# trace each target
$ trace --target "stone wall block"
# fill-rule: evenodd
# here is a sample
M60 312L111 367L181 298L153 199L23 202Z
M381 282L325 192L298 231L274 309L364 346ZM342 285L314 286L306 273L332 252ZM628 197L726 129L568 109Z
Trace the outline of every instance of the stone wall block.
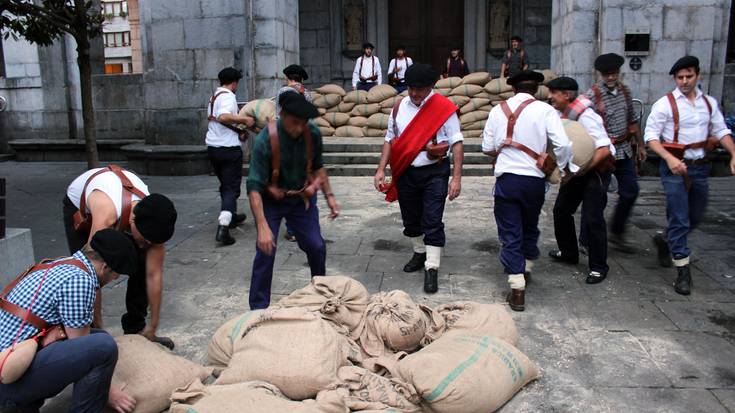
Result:
M194 51L194 61L195 69L194 78L198 80L211 79L216 81L219 71L226 67L234 66L234 53L232 49L224 48L226 49L199 49Z
M154 57L154 70L149 72L155 80L167 80L182 81L194 78L195 63L194 50L181 49L179 50L168 50L157 53Z
M151 42L153 50L159 52L165 50L169 50L184 49L184 22L180 20L171 20L169 21L157 21L151 25Z
M195 17L200 15L201 10L199 1L181 0L166 0L162 1L153 1L149 2L151 9L150 13L153 19L158 20L162 22L169 21L173 19L179 19ZM223 1L220 3L229 3L229 1Z
M212 0L201 0L201 15L204 17L223 17L237 15L245 15L246 12L245 7L245 1L234 1Z
M263 47L276 47L283 44L284 39L283 34L284 28L282 22L274 19L270 19L268 20L256 20L254 30L253 41L256 48Z

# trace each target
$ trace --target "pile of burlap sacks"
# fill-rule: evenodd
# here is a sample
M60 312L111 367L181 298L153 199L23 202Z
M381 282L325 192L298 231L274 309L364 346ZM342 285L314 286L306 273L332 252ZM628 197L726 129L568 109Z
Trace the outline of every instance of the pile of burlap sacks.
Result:
M347 276L314 277L309 285L284 298L268 309L249 311L229 320L216 331L208 348L209 367L199 366L137 336L124 336L118 339L120 358L114 379L139 401L136 413L153 413L169 408L171 413L250 412L303 412L320 413L387 412L487 413L497 410L527 383L539 377L538 368L516 347L520 335L505 305L458 302L432 308L414 302L408 294L398 290L370 295L362 284Z
M406 91L398 95L391 85L377 85L368 92L356 91L347 92L339 85L329 84L317 88L310 92L313 102L320 112L320 117L314 119L323 136L352 137L385 137L388 125L388 121L396 101L402 96L406 96ZM507 85L506 78L493 79L488 72L474 72L462 78L452 77L439 80L434 87L436 92L447 97L458 107L462 130L465 137L480 137L490 110L502 101L514 96L512 88ZM240 114L254 117L256 121L254 130L261 130L275 115L275 104L273 99L258 99L247 103L241 110ZM535 98L544 100L548 98L548 88L542 84ZM542 70L544 77L544 84L556 77L550 69Z

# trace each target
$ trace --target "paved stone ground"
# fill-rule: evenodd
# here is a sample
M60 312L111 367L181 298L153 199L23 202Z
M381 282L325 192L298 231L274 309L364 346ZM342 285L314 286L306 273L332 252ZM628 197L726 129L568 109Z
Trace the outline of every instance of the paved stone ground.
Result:
M640 252L627 256L611 250L609 279L593 287L584 283L585 265L565 266L541 258L527 296L527 311L513 314L521 333L520 348L543 369L543 377L520 392L502 412L650 412L735 412L735 278L735 237L732 232L735 221L735 178L718 178L711 181L712 198L705 222L692 234L694 290L690 297L677 295L671 286L675 270L658 268L650 238L665 223L662 188L656 179L644 179L630 234ZM322 229L328 244L328 273L349 275L363 282L371 292L400 289L410 292L417 301L434 304L458 300L500 302L507 287L497 257L499 245L492 213L492 178L466 178L461 198L447 204L445 218L448 242L443 259L440 292L429 297L422 292L422 274L402 274L401 267L412 252L402 236L398 205L387 205L373 190L370 178L333 178L333 185L344 212L337 222L329 222L323 209ZM176 340L178 353L203 363L209 337L223 321L247 308L247 297L254 246L255 231L251 221L234 232L238 242L231 247L216 247L213 241L219 200L214 176L144 178L153 191L165 193L174 200L180 213L176 234L169 244L165 272L165 294L160 332ZM37 258L67 254L61 218L61 202L66 184L85 168L81 163L28 163L0 162L0 175L9 178L9 226L32 228ZM297 245L281 241L274 279L274 293L281 296L308 283L308 269ZM120 334L119 317L124 308L124 281L104 289L105 319L111 333ZM556 191L552 187L541 220L541 253L555 247L551 211ZM58 411L68 394L49 403L45 411Z

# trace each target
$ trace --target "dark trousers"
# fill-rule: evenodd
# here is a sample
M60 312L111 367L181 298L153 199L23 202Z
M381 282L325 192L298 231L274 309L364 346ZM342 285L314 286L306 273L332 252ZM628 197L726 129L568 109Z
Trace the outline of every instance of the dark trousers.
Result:
M376 84L378 83L373 81L369 82L358 81L357 86L357 90L369 91L371 89L375 86L378 85Z
M146 281L146 251L140 248L135 244L138 255L138 267L135 274L128 274L129 278L127 282L126 299L126 308L127 312L121 317L122 328L126 334L134 334L140 332L145 328L148 305L148 301ZM63 202L63 216L68 247L71 255L79 250L86 244L90 234L87 232L82 233L75 230L74 227L73 215L79 210L74 205L69 198L65 196Z
M592 171L582 176L575 177L561 187L553 211L555 235L559 249L564 257L577 260L579 252L573 215L582 203L582 209L581 218L586 230L589 254L589 269L606 275L609 269L607 262L607 230L603 213L607 203L607 190L611 174Z
M521 274L525 272L525 260L536 260L540 254L537 246L540 233L538 226L538 222L545 195L545 180L541 178L506 173L497 178L494 190L494 214L498 231L498 235L502 245L500 259L506 274Z
M9 408L24 411L38 411L46 399L56 396L70 384L74 385L72 402L69 411L95 413L102 412L106 405L113 373L118 357L117 345L112 337L104 331L93 329L89 335L69 340L57 342L39 351L36 355L28 369L19 380L11 384L0 384L0 411Z
M221 211L228 211L235 215L237 210L237 200L241 193L243 158L243 153L240 146L234 147L216 147L208 146L207 149L209 158L216 176L220 183L219 189L221 200Z
M266 198L262 201L265 218L273 235L275 244L277 243L281 220L285 218L288 225L294 232L299 248L306 253L312 276L325 275L326 251L326 244L320 232L319 217L319 212L316 202L316 195L310 199L310 209L305 210L303 200L299 198L286 198L280 202ZM265 308L269 306L276 250L274 249L272 255L267 255L256 247L256 254L254 259L249 296L249 305L252 310Z
M711 166L709 164L693 165L687 165L688 175L691 185L688 191L683 176L673 175L665 162L661 162L660 167L661 179L666 196L667 220L667 237L670 250L674 259L681 259L687 257L692 253L687 244L687 236L701 221L705 213L708 197L708 178Z
M410 166L397 182L398 198L404 229L403 234L408 237L424 236L424 245L443 247L446 241L443 220L443 215L448 189L448 182L450 171L450 163L446 159L440 163L419 167Z
M400 83L393 85L394 88L398 94L399 94L407 90L407 85L405 81L401 81Z

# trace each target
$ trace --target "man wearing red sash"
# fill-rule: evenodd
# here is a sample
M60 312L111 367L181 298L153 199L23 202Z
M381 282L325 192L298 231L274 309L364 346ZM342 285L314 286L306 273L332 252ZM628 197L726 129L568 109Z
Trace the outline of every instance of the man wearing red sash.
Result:
M425 268L424 290L429 294L438 291L438 272L442 250L445 243L444 225L442 221L446 197L453 200L460 195L463 158L463 139L456 107L451 101L431 91L439 76L431 66L417 63L408 68L405 75L409 99L403 99L396 104L390 117L380 162L374 178L375 189L386 193L387 202L399 201L404 228L404 234L411 239L414 253L411 259L404 267L404 272L413 272ZM449 181L450 169L448 154L450 147L453 154L454 169L451 182ZM385 169L390 161L392 183L385 185Z

